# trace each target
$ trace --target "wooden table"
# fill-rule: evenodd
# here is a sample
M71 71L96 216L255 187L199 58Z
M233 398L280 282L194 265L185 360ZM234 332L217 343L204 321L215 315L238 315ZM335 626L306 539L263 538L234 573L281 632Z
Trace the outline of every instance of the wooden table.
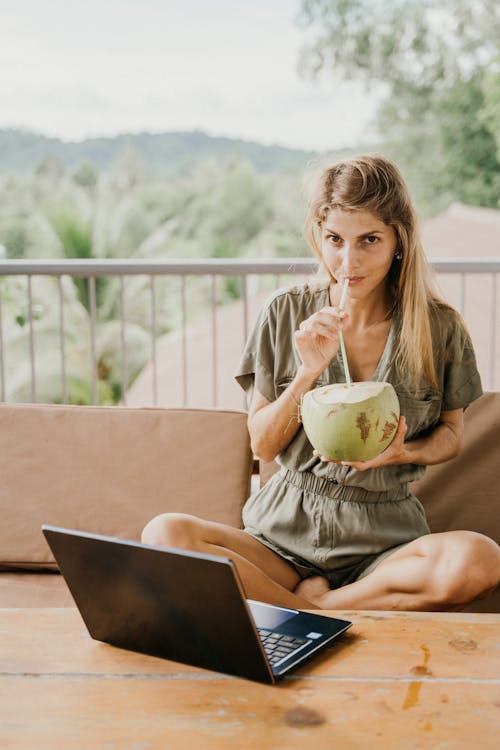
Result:
M110 750L217 750L243 748L334 750L415 748L484 750L499 747L500 687L500 615L478 614L344 612L328 613L352 620L354 625L335 646L274 687L267 686L130 652L91 640L76 610L66 609L0 609L0 747L4 750L52 750L80 748Z

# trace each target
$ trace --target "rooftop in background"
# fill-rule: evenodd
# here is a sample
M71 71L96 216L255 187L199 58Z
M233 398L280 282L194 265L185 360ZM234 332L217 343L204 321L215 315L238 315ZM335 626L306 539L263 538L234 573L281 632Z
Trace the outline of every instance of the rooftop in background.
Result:
M459 203L454 203L445 211L431 218L424 220L421 225L421 230L424 249L429 258L446 257L455 257L459 258L472 257L500 257L500 210L472 206Z

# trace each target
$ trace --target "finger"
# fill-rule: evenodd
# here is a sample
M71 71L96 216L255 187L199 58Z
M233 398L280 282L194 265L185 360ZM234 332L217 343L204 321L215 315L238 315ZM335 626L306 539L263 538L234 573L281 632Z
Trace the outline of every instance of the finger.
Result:
M338 340L338 332L326 326L311 326L295 332L295 336L304 339L309 336L315 337L322 337L334 341Z
M337 326L344 322L346 315L344 311L340 311L335 308L330 308L326 309L323 309L317 313L310 317L315 320L318 320L328 325L333 325Z
M373 467L377 465L372 461L356 462L342 461L340 465L353 468L359 471L364 471L370 468L375 468Z
M400 417L396 433L394 437L395 438L404 438L408 429L408 424L407 426L406 420L404 416L400 416Z
M340 311L336 308L328 307L321 310L315 313L305 320L300 323L299 328L307 328L316 322L320 322L326 325L337 328L344 319L346 315L344 311Z
M344 310L340 310L339 306L326 306L319 311L321 313L326 313L335 317L339 317L344 318L348 317L348 313Z
M313 450L313 456L319 458L320 458L321 461L333 463L340 464L341 462L337 460L331 459L320 454L320 452L316 450Z
M332 332L336 334L339 328L343 326L342 321L338 321L331 318L319 317L313 317L301 323L298 330L320 332L322 333L326 331Z
M338 340L338 328L323 324L324 323L316 323L310 329L311 333L316 335L325 337L332 340Z

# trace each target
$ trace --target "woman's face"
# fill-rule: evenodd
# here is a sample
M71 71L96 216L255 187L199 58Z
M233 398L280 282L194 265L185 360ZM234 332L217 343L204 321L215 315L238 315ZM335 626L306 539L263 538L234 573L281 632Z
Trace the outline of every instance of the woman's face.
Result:
M335 208L330 211L321 227L322 254L325 265L334 279L341 284L349 277L349 296L361 298L366 296L377 289L385 290L387 278L397 247L397 237L394 228L387 225L370 212L361 210L351 211Z

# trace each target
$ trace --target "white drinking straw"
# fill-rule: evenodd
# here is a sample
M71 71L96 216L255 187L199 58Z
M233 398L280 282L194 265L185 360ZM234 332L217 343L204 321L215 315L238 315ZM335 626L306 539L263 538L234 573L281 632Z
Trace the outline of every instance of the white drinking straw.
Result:
M343 335L342 330L339 330L338 333L341 353L346 380L347 384L350 386L352 383L349 371L345 347ZM349 283L349 279L345 277L339 308L340 311L344 310L345 303L347 291Z

